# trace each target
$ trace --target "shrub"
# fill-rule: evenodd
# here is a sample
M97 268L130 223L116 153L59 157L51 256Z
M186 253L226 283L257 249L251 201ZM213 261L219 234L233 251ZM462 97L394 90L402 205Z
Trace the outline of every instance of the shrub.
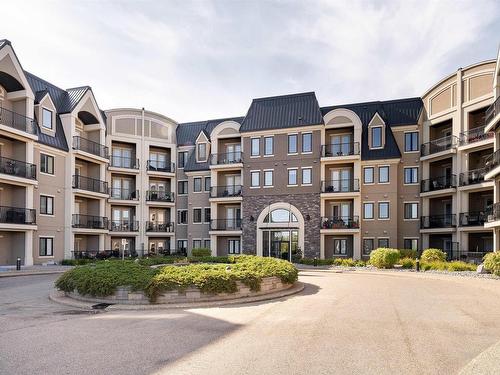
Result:
M402 268L407 269L413 269L415 266L416 261L412 258L406 257L407 258L402 258L399 263L400 265L401 263Z
M425 250L424 250L421 256L421 261L426 262L442 262L446 261L446 253L439 249L430 248Z
M96 261L92 259L65 259L61 261L61 265L70 266L82 265L91 263L95 263Z
M409 249L401 249L399 250L401 258L411 258L415 259L417 257L418 253L418 251L417 250Z
M447 262L445 261L434 261L432 262L421 262L421 269L425 271L431 270L448 271L454 271L452 272L461 271L476 271L477 266L473 264L460 261Z
M500 252L492 252L487 254L486 254L483 259L485 268L490 272L496 275L496 276L500 276Z
M192 249L192 256L195 257L207 257L211 256L211 250L207 248L196 248Z
M370 264L378 268L391 268L399 261L400 255L399 251L397 249L385 248L380 248L373 250L370 254Z

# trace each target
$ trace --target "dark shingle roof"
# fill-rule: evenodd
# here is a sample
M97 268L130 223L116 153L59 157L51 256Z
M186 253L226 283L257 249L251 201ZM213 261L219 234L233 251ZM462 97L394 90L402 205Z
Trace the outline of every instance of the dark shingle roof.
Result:
M323 120L317 100L314 92L303 93L263 98L254 99L240 128L240 132L245 132L302 126L323 124Z
M227 118L201 121L185 123L178 124L176 131L176 135L177 141L178 146L185 146L194 145L197 137L201 131L204 131L208 138L212 131L216 126L222 122L227 121L233 121L237 122L241 124L244 118L245 117L230 117L232 118Z
M196 153L194 149L190 151L190 152L183 171L187 172L198 171L202 171L209 170L209 161L201 163L196 162Z

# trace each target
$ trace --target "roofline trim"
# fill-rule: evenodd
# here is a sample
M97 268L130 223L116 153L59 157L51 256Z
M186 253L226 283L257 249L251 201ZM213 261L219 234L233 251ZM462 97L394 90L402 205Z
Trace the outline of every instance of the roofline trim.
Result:
M160 113L143 108L123 107L118 108L105 109L104 111L107 116L108 111L109 112L128 111L136 111L142 113L143 109L145 114L147 113L155 115L163 118L167 120L172 122L177 125L180 125L177 121L167 116Z

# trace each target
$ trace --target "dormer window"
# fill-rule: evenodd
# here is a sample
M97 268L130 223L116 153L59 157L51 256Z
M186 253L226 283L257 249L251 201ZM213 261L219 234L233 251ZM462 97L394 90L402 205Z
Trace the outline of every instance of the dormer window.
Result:
M371 130L371 148L381 148L382 146L382 126L378 126L376 127L372 127Z
M52 130L53 128L53 112L45 108L43 108L42 113L42 125L44 128Z
M205 143L199 143L197 146L197 161L199 162L203 162L207 161L207 144Z

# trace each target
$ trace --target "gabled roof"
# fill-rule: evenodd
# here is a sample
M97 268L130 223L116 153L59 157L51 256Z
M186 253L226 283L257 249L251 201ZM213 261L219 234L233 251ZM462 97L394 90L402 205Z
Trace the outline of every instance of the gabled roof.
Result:
M35 104L39 104L48 93L50 97L48 90L43 89L45 90L42 90L35 92L35 98L34 100Z
M176 135L177 141L178 146L187 146L194 145L198 136L201 131L204 131L208 139L210 139L210 134L215 127L222 122L227 121L233 121L237 122L241 124L244 118L245 117L232 117L228 118L191 122L178 124L176 131Z

